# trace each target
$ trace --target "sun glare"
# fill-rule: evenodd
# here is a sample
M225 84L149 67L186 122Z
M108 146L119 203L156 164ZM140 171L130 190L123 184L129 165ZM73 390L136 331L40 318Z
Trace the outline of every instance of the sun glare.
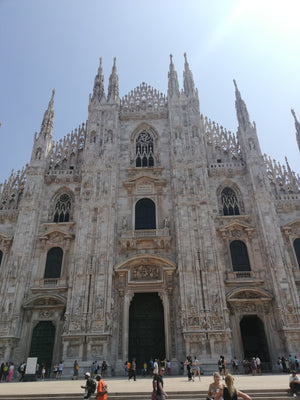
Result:
M277 28L281 30L284 29L286 34L300 32L300 25L299 21L300 13L300 0L239 0L236 5L235 15L243 16L247 16L255 21L259 20L264 23L273 28Z

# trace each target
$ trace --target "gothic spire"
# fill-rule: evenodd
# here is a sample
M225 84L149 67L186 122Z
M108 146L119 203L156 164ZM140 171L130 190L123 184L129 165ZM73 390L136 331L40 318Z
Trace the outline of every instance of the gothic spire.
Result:
M168 77L168 95L169 97L176 96L178 97L180 93L179 91L179 87L177 73L175 70L172 57L173 57L171 53L170 56L170 63Z
M235 80L233 80L235 87L235 93L236 99L235 103L237 116L239 126L245 130L249 127L251 126L249 116L246 105L241 96L240 92L238 88Z
M184 53L185 63L183 76L183 80L184 92L186 96L191 96L195 94L195 87L193 77L193 75L189 67L188 60L187 62L187 57L186 53Z
M119 88L117 71L116 66L116 58L114 58L114 63L112 68L112 72L109 79L108 94L108 101L117 102L119 99Z
M100 64L99 66L97 75L95 77L94 86L93 90L92 101L96 99L100 101L104 96L105 99L104 86L104 78L102 64L102 58L100 58Z
M292 114L295 120L296 136L296 138L299 150L300 152L300 125L299 121L298 121L294 110L292 108L291 110Z
M40 135L43 135L44 139L46 136L50 136L52 135L52 131L54 118L54 97L55 91L53 88L51 98L49 102L48 107L44 114L43 120L41 126Z

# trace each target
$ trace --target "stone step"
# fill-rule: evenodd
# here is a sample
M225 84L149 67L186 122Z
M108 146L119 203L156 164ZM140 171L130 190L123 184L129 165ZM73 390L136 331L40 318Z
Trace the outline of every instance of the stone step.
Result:
M59 394L51 394L47 393L43 394L4 395L0 395L1 400L39 400L81 400L83 397L83 393L77 393ZM255 390L244 390L254 400L289 400L293 397L288 393L286 389L268 390ZM171 392L169 391L169 400L205 400L207 395L206 391L197 391L193 392L189 391ZM109 400L149 400L151 396L150 392L128 393L115 393L111 392L108 397ZM96 396L92 396L93 400Z

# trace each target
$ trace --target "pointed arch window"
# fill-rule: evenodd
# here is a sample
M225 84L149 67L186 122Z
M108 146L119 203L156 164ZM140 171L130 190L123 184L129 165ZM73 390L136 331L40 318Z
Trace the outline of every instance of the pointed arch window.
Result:
M231 242L230 244L231 262L232 260L233 271L251 271L251 269L248 254L247 247L243 241L236 240Z
M154 142L153 138L151 134L145 131L141 133L137 136L136 143L136 167L153 167L154 165Z
M237 196L233 189L227 187L222 190L221 196L221 200L223 213L224 216L233 215L240 215L240 207Z
M0 266L1 266L3 255L3 253L0 249Z
M46 264L45 268L44 279L55 278L60 278L61 274L61 270L63 257L63 250L59 247L53 247L48 251L47 255Z
M53 222L68 222L70 221L71 209L72 201L71 203L71 198L68 194L64 193L59 196L56 202L55 207L54 213Z
M155 204L152 200L147 198L143 198L136 203L135 210L135 230L157 229L156 228L156 215Z
M299 268L300 268L300 238L297 238L295 239L293 244L295 253L297 260Z

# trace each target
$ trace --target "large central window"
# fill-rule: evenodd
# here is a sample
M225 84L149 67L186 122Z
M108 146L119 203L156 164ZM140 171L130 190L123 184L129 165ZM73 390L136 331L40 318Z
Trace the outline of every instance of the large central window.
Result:
M156 221L155 208L155 204L152 200L147 198L143 198L136 203L135 210L135 230L154 229L156 229Z
M136 140L136 167L153 167L154 165L154 145L153 138L151 134L145 131L141 133L140 133Z

